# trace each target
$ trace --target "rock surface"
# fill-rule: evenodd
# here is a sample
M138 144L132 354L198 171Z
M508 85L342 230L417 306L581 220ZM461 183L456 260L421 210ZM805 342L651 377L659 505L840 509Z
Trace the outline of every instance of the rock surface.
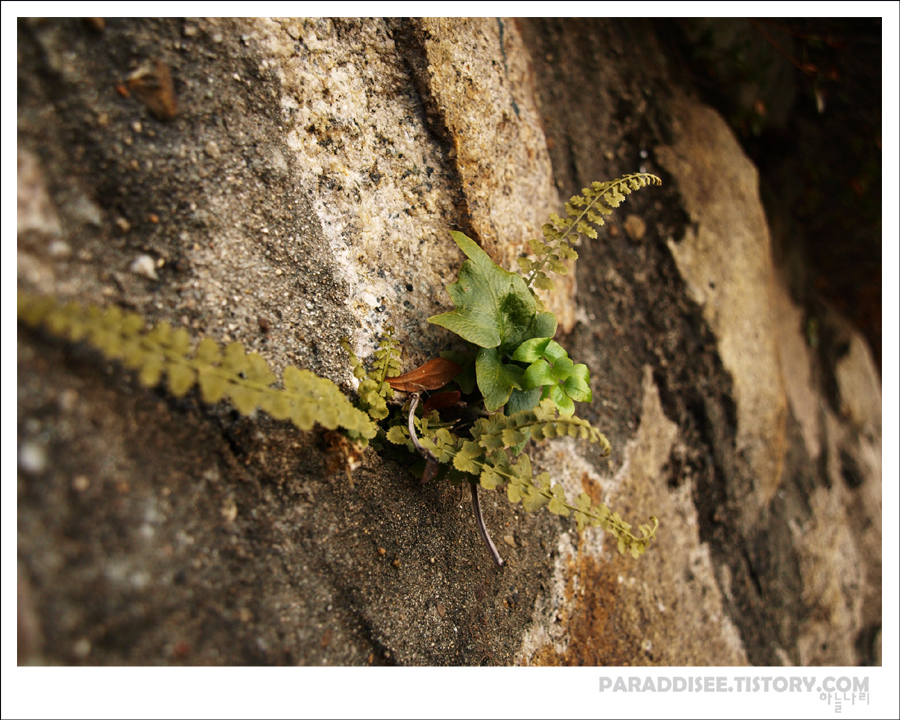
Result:
M659 516L658 540L640 560L620 557L604 535L546 513L526 515L500 495L483 494L484 516L508 564L497 571L481 544L467 499L447 484L419 484L404 456L366 451L350 485L321 433L300 433L283 423L142 388L128 372L87 349L18 329L18 570L19 662L25 664L568 664L689 665L881 663L881 392L878 371L862 338L833 311L811 320L793 301L772 258L757 176L722 118L674 81L651 23L519 20L159 20L22 20L18 28L18 287L95 304L113 304L260 352L277 373L290 363L331 379L353 393L343 335L366 357L387 325L396 327L408 370L451 344L451 336L425 320L451 306L445 290L463 259L447 231L461 228L509 267L549 213L587 183L642 169L662 176L665 185L632 195L598 240L582 244L576 274L555 297L569 355L590 366L594 401L578 412L606 433L614 448L609 459L570 439L546 443L535 456L570 491L605 500L633 524ZM155 114L126 88L134 70L159 61L172 73L175 115ZM128 271L138 256L150 257L154 274ZM631 215L644 223L640 239L623 224Z

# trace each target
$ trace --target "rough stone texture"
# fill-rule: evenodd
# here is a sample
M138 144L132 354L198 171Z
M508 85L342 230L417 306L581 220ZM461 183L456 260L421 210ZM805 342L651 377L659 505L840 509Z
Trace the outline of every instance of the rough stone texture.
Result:
M734 396L737 412L737 452L746 454L754 484L755 498L748 498L747 508L765 507L779 487L785 449L784 430L786 400L778 363L775 338L770 332L773 322L769 289L773 282L770 244L764 213L760 203L758 175L722 118L710 109L679 101L672 104L675 144L655 149L657 157L676 182L692 224L680 240L668 242L692 300L703 309L703 316L718 340L717 345L722 362L734 381ZM751 509L747 522L752 525L757 519Z
M139 311L149 319L187 325L193 335L241 341L279 370L291 363L353 388L339 338L349 335L364 356L387 324L397 328L409 367L447 347L451 337L425 320L450 306L444 287L462 260L447 231L458 227L480 238L500 262L510 262L555 204L590 182L642 169L659 174L666 184L632 195L598 241L582 244L575 283L564 289L559 312L572 314L571 333L560 338L571 356L590 366L594 401L578 411L607 434L614 448L609 459L572 440L549 442L534 455L570 491L606 500L633 524L660 516L659 540L640 561L620 557L603 535L546 513L526 515L500 495L482 494L485 518L508 564L495 570L477 535L468 499L451 486L416 481L405 454L365 452L351 486L320 433L299 433L282 423L141 388L129 373L91 352L21 328L18 334L18 594L20 663L62 664L849 664L881 662L881 404L879 376L865 345L836 313L821 313L815 337L772 266L754 169L744 158L723 121L673 81L652 24L632 21L165 20L108 20L103 31L80 20L19 21L18 282L20 288ZM165 122L118 88L138 66L158 58L172 73L179 114ZM128 269L143 255L152 257L158 281ZM630 215L645 223L642 238L623 230Z
M649 365L643 368L641 420L637 432L625 449L625 459L613 478L601 477L564 442L546 448L544 463L581 487L566 487L570 495L583 491L593 495L602 487L602 499L615 498L615 505L629 498L632 505L657 508L667 520L666 540L639 563L629 562L604 545L602 534L587 533L578 541L568 533L561 534L552 590L538 602L535 625L527 632L517 661L528 664L603 665L738 665L748 663L739 633L725 611L708 548L699 542L697 512L692 502L689 482L671 493L660 480L678 437L678 426L665 416ZM684 627L693 631L685 637Z
M548 149L535 96L533 75L530 70L528 54L516 23L500 18L468 18L464 19L424 19L412 22L408 35L411 47L421 48L421 62L409 52L410 64L416 71L421 92L429 101L431 127L451 145L447 155L454 164L465 207L461 209L469 232L501 266L516 270L515 258L528 254L527 240L542 237L541 228L550 213L559 209L559 196L554 185ZM574 325L574 298L576 287L573 275L558 279L557 292L546 295L548 308L556 313L562 330L569 333Z

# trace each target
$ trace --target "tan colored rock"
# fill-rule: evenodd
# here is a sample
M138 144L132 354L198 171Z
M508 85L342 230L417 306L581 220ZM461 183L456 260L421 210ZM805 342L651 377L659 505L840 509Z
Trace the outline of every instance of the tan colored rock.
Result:
M529 58L515 20L507 18L427 18L419 22L426 39L428 86L453 145L452 159L460 180L469 222L477 240L498 264L515 271L517 256L529 253L527 240L542 237L541 229L551 212L559 211L560 199L553 182L552 169L536 100L533 74L529 71ZM574 274L554 279L558 292L548 296L548 308L556 312L563 332L570 332L574 324L574 298L576 290Z
M727 615L708 547L699 541L697 514L692 502L690 485L672 494L661 479L673 445L678 442L678 427L665 416L650 367L644 367L641 421L637 433L626 449L626 459L613 477L599 477L565 442L547 446L541 460L553 468L570 495L594 487L603 487L603 499L615 508L627 504L632 513L651 508L666 520L659 532L661 541L636 564L604 548L604 533L589 529L580 539L562 534L550 592L538 602L532 627L525 635L516 661L525 664L556 665L739 665L748 662L739 632ZM645 521L642 516L632 518L635 523Z
M656 148L661 162L672 174L697 230L689 229L681 242L668 242L691 297L702 308L704 316L718 339L719 353L734 382L738 417L738 449L746 454L755 478L756 501L762 506L770 500L780 485L785 444L784 431L786 400L775 341L771 332L773 322L771 294L773 283L769 234L758 191L758 175L722 118L712 110L683 100L674 104L676 139L674 146Z
M18 146L17 151L17 234L22 235L33 233L45 241L49 241L59 236L61 232L60 221L46 186L46 181L39 158L33 153Z
M438 148L431 142L428 129L410 91L404 64L385 25L377 18L352 21L324 19L251 20L268 55L260 60L280 79L279 102L286 121L284 131L297 181L309 198L347 291L347 308L367 329L353 340L360 349L370 353L374 336L383 331L388 316L402 333L416 335L427 326L424 319L440 310L450 300L440 289L459 264L460 253L451 238L452 220L450 167ZM407 312L402 301L411 302L412 312Z

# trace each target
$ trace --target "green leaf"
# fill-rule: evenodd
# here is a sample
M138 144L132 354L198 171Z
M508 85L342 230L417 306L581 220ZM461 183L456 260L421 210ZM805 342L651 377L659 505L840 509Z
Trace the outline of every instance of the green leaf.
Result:
M173 395L177 397L183 397L190 389L196 381L197 375L196 371L184 364L170 364L167 368L168 382L169 388Z
M552 341L550 337L535 337L525 341L516 349L511 358L514 361L532 363L544 357L548 344Z
M533 363L525 370L522 380L523 389L529 390L530 389L548 385L556 385L557 379L553 374L550 366L544 359L540 359Z
M536 409L535 407L534 413L535 417L538 422L543 422L555 420L557 416L555 404L551 400L543 399Z
M502 431L502 438L505 447L513 447L528 441L528 435L524 432L515 428L508 428Z
M526 491L526 486L515 481L510 481L507 486L507 494L509 502L514 504L520 502Z
M146 355L140 371L139 378L141 383L146 387L150 387L154 386L159 382L164 366L163 357L155 355Z
M202 398L205 403L212 404L217 402L224 396L228 383L226 379L219 375L208 372L200 372L199 377L199 382Z
M561 262L559 260L557 256L553 255L547 262L547 266L551 271L561 275L566 275L568 271L567 267Z
M543 271L539 271L534 280L535 286L543 290L552 291L556 288L553 282Z
M587 366L583 364L574 365L572 372L566 379L563 384L563 389L566 395L576 402L590 402L592 399L592 393L589 384L589 372Z
M502 438L502 430L507 426L508 418L502 415L498 414L485 418L481 418L477 420L472 429L472 436L476 439L479 444L487 450L495 450L503 447Z
M529 390L513 390L506 405L507 412L511 415L518 412L530 410L536 406L539 402L541 397L541 388L534 388Z
M285 368L283 375L283 383L286 390L293 392L302 392L305 386L306 374L310 371L304 371L290 365Z
M284 393L277 391L262 393L259 399L261 409L276 419L283 420L290 418L290 403L288 398Z
M470 342L483 348L516 347L524 338L525 333L532 325L536 310L535 301L521 276L499 268L475 242L460 232L452 232L453 238L469 259L465 261L460 269L457 282L448 286L447 290L456 306L455 310L429 318L429 322L445 327Z
M478 386L484 398L485 406L488 411L496 411L507 402L513 389L523 389L521 383L523 370L517 366L503 363L500 358L500 354L496 348L481 348L476 357L476 374Z
M566 350L560 345L554 341L551 341L548 345L545 351L545 356L549 362L554 363L559 359L568 357Z
M480 484L484 489L492 490L499 486L503 482L503 478L487 465L479 476Z
M545 254L550 250L550 246L547 245L538 239L532 239L528 241L530 249L534 255L539 256Z
M245 377L249 381L267 386L275 382L277 378L270 370L264 359L257 353L251 353L246 356L245 365Z
M236 374L243 372L249 365L243 344L239 341L235 341L226 346L221 367Z
M564 489L562 485L557 483L553 486L551 490L553 497L549 502L548 509L551 513L565 517L569 515L569 510L566 504L566 499Z
M555 335L557 328L557 319L554 313L550 312L539 312L535 315L534 320L525 337L530 338L551 338Z
M581 531L584 529L585 525L590 523L589 513L591 512L591 500L590 496L583 492L577 498L575 503L576 507L575 516L578 530Z
M392 443L400 445L405 444L409 441L408 431L401 426L395 425L389 429L386 435L387 440Z
M519 458L519 462L515 465L510 467L511 473L513 475L521 482L530 485L532 481L532 467L530 457L526 454L522 454Z
M536 479L535 485L545 492L549 492L551 488L551 481L550 476L548 472L541 472Z
M524 509L529 512L534 512L544 506L549 502L549 498L542 494L538 489L532 486L527 489L526 495L522 499L522 504Z
M199 362L205 365L218 365L220 361L221 357L219 345L209 337L205 337L201 341L196 350L195 359Z
M453 464L456 469L462 472L473 474L478 474L480 471L479 463L475 462L481 458L483 451L477 442L469 441L465 441L460 449L453 458Z
M570 416L574 414L574 403L563 391L559 385L555 385L550 388L549 396L557 406L561 415Z
M562 243L557 250L557 251L561 258L575 260L579 257L578 256L577 252L573 249L569 247L566 243Z
M229 389L229 395L232 402L240 413L245 416L251 414L256 408L258 404L259 391L246 385L232 384Z
M572 373L575 364L567 357L563 357L554 361L551 371L553 376L556 380L563 381Z

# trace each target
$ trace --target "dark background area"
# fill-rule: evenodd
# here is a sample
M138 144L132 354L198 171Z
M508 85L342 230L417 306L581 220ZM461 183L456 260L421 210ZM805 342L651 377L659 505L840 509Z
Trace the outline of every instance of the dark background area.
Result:
M770 224L776 262L785 270L793 298L806 309L812 335L824 301L842 313L865 334L881 370L882 264L881 238L882 194L882 18L662 19L657 24L658 35L676 66L670 69L728 120L747 153L759 169L761 194Z

